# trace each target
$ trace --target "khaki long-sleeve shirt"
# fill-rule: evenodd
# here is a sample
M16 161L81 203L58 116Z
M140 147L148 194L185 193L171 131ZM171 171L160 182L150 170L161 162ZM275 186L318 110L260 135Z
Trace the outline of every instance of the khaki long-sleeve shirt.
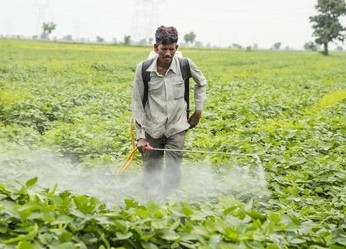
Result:
M136 133L137 139L145 138L145 131L153 138L159 138L163 136L169 137L173 135L188 129L190 126L187 121L186 110L187 104L184 98L185 87L179 64L179 60L175 55L170 66L165 75L160 75L157 70L157 60L154 60L152 64L147 69L150 73L150 80L148 83L148 101L143 109L142 101L144 93L144 85L142 77L142 61L137 66L134 81L132 101L132 107L133 117L136 122ZM202 111L206 100L206 86L207 82L204 76L192 60L188 58L191 74L195 82L194 90L195 110Z

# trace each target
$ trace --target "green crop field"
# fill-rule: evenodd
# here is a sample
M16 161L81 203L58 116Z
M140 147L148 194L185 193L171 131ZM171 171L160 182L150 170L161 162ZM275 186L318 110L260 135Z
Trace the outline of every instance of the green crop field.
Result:
M192 58L208 79L207 102L199 127L188 131L186 149L211 153L185 153L183 166L184 178L180 191L165 199L151 199L140 194L138 186L141 171L139 152L124 174L115 175L131 150L130 122L132 85L136 63L146 58L151 48L87 44L77 44L0 39L0 248L36 249L111 248L271 248L346 248L346 53L336 52L323 56L315 52L289 51L253 51L217 49L209 50L181 49L184 55Z

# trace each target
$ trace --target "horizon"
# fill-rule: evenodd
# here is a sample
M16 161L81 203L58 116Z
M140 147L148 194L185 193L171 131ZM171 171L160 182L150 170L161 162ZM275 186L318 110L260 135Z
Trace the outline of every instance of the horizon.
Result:
M41 35L42 30L41 26L43 22L52 22L56 24L56 28L49 37L54 40L69 36L76 41L95 41L97 36L103 39L108 43L116 40L117 44L123 41L126 35L130 35L132 41L152 38L157 27L162 24L175 26L178 30L180 38L179 44L183 44L183 36L190 32L194 32L198 43L205 47L212 47L227 48L233 44L238 44L244 48L256 46L260 49L271 49L275 43L281 42L281 48L288 48L296 50L303 50L305 43L314 41L312 26L308 17L317 14L314 6L317 1L313 0L302 1L298 0L264 0L260 2L253 0L246 0L241 2L234 0L220 0L216 3L206 0L192 0L188 2L180 0L175 1L173 7L170 2L154 0L147 1L135 0L122 1L106 0L99 2L95 0L76 0L68 2L64 0L59 1L49 0L14 0L10 2L0 0L0 35L10 37L19 35L28 38ZM345 45L340 43L330 43L330 49ZM342 23L346 25L346 18L342 18Z

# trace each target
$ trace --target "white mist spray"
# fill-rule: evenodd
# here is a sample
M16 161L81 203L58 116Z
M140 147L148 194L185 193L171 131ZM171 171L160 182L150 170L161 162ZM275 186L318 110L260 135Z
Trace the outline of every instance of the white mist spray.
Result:
M47 151L42 150L33 152L29 151L3 152L0 159L0 182L7 182L12 184L16 181L23 183L29 179L37 176L39 178L38 187L50 188L57 184L59 191L69 190L76 194L85 194L94 196L109 205L113 205L123 201L124 198L134 198L140 201L144 201L148 200L148 195L142 191L141 186L142 176L140 170L128 170L120 175L116 175L118 168L114 165L92 166L84 167L73 164L70 160L57 157ZM263 167L259 160L256 165L224 165L221 173L211 164L205 161L201 163L192 163L184 162L182 169L183 179L181 187L169 196L160 196L159 201L199 200L212 197L221 194L228 194L241 198L245 195L249 195L259 198L267 194Z

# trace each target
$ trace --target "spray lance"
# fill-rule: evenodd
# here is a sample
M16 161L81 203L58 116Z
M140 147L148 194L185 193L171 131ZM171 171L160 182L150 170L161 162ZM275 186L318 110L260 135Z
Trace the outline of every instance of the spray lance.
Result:
M145 146L147 147L144 147L143 151L168 151L179 152L190 153L209 154L220 155L227 156L246 157L252 157L257 165L259 169L259 179L264 181L264 169L261 161L258 155L258 154L247 153L243 153L223 152L212 151L196 150L192 150L174 149L170 149L156 148L149 146Z
M157 148L151 147L153 146L146 145L143 149L143 151L170 151L177 152L192 153L207 154L222 155L226 156L247 157L252 157L257 165L259 170L259 179L264 182L264 169L261 161L258 155L260 154L248 153L244 153L222 152L213 151L195 150L189 150L175 149ZM129 165L133 159L137 150L136 145L135 147L134 137L132 129L133 120L131 117L130 126L130 132L132 148L130 152L130 153L125 161L118 170L117 175L121 174Z
M258 155L258 154L246 153L242 153L222 152L213 151L193 150L188 150L170 149L154 148L150 146L146 146L148 147L144 149L150 151L150 150L163 151L170 151L192 153L207 154L222 155L227 156L246 157L252 157L258 167L258 175L260 182L260 184L263 184L265 182L264 169L261 161Z

